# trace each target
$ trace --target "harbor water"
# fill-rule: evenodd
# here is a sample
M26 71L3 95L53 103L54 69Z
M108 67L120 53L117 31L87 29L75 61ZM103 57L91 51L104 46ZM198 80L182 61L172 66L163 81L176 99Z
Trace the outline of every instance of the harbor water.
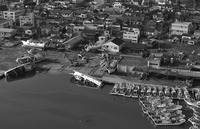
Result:
M62 74L40 74L29 78L17 80L9 82L5 82L4 80L0 80L0 119L1 121L0 128L5 129L11 129L15 128L20 129L130 129L128 128L137 129L187 129L192 125L188 122L179 126L159 126L155 127L150 120L144 115L142 113L141 107L137 99L131 99L115 96L109 95L109 91L113 88L110 86L105 86L101 89L91 89L87 88L79 87L75 85L70 82L70 75ZM183 113L187 113L186 116L191 117L192 112L185 105ZM180 102L180 104L184 104L184 102Z

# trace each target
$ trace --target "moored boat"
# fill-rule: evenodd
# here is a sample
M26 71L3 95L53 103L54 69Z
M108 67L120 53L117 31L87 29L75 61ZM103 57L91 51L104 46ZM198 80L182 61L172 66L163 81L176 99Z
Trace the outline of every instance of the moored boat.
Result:
M111 95L115 95L120 91L118 90L121 83L115 83L114 87L111 89L110 93Z
M192 124L197 126L200 127L200 121L193 116L187 120L192 123Z
M132 89L133 89L133 85L131 84L127 84L126 87L126 91L125 91L123 96L126 97L131 97Z
M186 120L184 119L179 119L177 120L156 120L154 121L155 125L159 126L164 125L171 126L180 125L186 122Z
M140 88L139 87L137 84L134 84L133 89L131 95L132 98L138 98L138 92Z
M117 95L122 95L123 96L126 90L126 87L127 83L123 82L123 84L122 82L120 86L119 84L119 93L118 91Z
M187 104L190 106L194 106L195 107L200 108L200 101L197 101L193 99L192 98L188 99L185 98L184 100L186 103Z

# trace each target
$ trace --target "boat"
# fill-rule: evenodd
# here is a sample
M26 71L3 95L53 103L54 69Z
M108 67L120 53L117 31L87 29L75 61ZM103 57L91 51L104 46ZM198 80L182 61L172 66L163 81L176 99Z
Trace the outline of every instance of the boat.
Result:
M150 86L148 86L146 92L147 96L151 95L152 89L152 87Z
M169 87L165 86L164 89L164 95L170 97L171 96L170 89Z
M131 95L132 98L138 98L138 92L140 88L139 87L136 83L135 85L134 83L133 88Z
M171 95L174 100L177 96L176 91L177 90L173 87L170 88L171 92Z
M163 115L151 116L151 119L155 121L160 120L171 120L184 119L185 117L185 115L183 114L171 114L173 115L169 114L171 115Z
M158 92L159 97L160 96L164 96L163 87L159 87Z
M131 84L127 84L126 89L126 91L125 91L123 96L126 97L131 97L132 89L133 89L133 85Z
M26 47L31 47L44 49L45 47L48 43L48 41L40 40L41 41L37 40L29 40L25 41L21 40L21 42L24 44L21 46Z
M75 80L82 83L84 87L93 88L101 88L103 86L103 82L100 80L96 79L96 78L86 74L82 73L78 71L74 70L73 73L69 73L75 78Z
M193 116L189 118L188 121L192 123L192 124L197 126L200 127L200 121Z
M145 96L146 88L145 86L140 86L140 94L139 92L140 97L144 97Z
M157 96L158 92L158 91L157 87L153 87L152 94L153 96Z
M197 114L193 113L193 115L195 118L196 119L200 121L200 116Z
M152 112L153 113L154 112L158 112L162 110L169 112L174 111L176 111L182 109L182 106L180 105L176 105L172 103L171 105L164 107L147 107L145 108L144 106L143 111L145 113Z
M190 126L189 129L200 129L198 127L194 126Z
M34 62L32 63L37 63L43 60L44 60L44 56L42 54L36 53L38 54L27 54L23 56L16 59L16 63L21 64L29 63Z
M119 87L121 83L115 83L115 84L111 91L110 92L111 95L117 95L117 94L119 91Z
M186 120L184 119L179 119L175 120L155 120L154 123L156 126L163 126L161 125L167 126L165 125L170 126L180 125L186 122Z
M185 101L187 105L192 106L199 108L200 108L200 101L197 101L191 98L190 99L186 99L185 97L184 101Z
M182 100L180 99L184 99L184 97L183 92L181 88L177 88L177 99Z
M123 96L126 90L126 85L128 85L124 82L119 85L119 90L117 94L118 95L119 95Z

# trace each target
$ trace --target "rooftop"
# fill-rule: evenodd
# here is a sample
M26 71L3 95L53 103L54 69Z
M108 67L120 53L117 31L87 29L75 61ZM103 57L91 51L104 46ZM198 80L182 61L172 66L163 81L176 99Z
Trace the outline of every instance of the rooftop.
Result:
M184 25L188 25L192 23L190 22L175 22L171 24L176 25L181 25L179 24Z

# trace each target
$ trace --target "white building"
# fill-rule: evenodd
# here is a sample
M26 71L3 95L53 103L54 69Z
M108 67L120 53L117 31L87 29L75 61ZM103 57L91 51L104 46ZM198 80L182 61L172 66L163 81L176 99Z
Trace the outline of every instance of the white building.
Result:
M102 48L107 51L112 52L120 52L120 51L125 44L126 43L122 40L118 38L113 38L115 39L111 39L107 41L107 42L102 45Z
M19 16L23 15L24 11L25 10L10 10L6 11L3 11L3 15L4 19L11 19L15 22L17 22L19 20Z
M138 43L138 42L140 35L140 30L137 28L130 28L132 29L128 29L128 30L123 32L123 39L125 40L129 40L134 43Z
M120 2L114 2L113 7L114 8L122 8L122 3Z
M192 23L190 22L174 22L176 23L172 23L171 28L171 35L178 35L187 34L191 32L192 28Z
M35 23L34 13L28 13L27 15L23 16L19 16L20 26L21 27L25 24L32 24L34 27Z

